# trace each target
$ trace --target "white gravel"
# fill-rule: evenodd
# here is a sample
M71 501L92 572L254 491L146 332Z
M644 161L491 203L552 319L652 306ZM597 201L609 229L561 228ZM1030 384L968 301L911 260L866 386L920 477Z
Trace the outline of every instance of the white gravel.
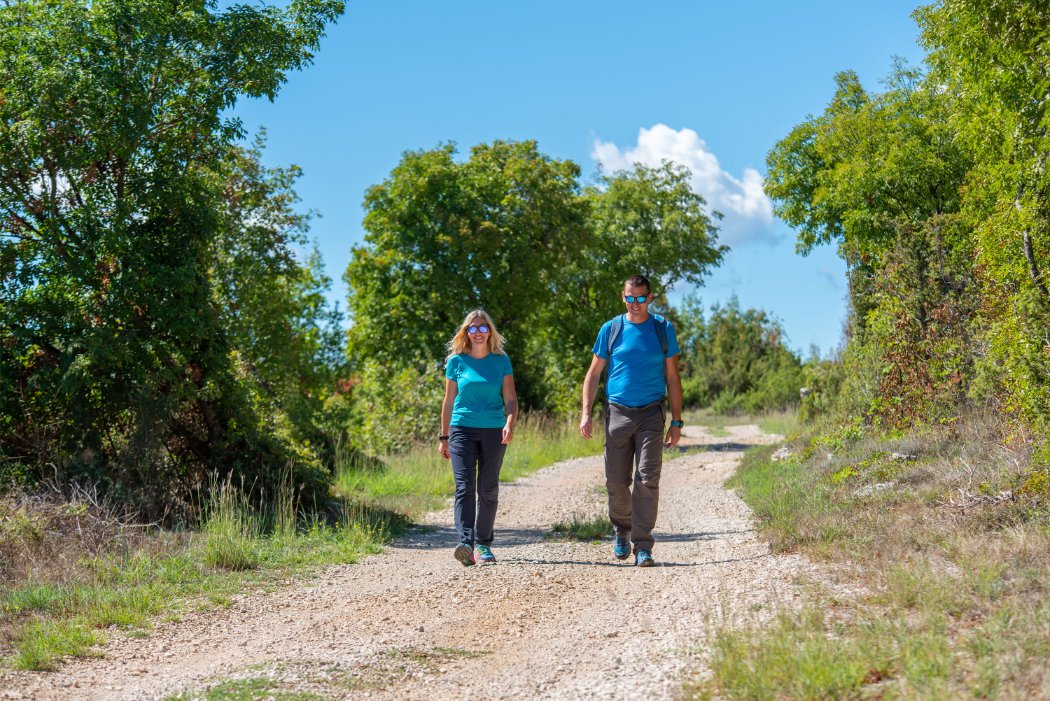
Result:
M426 523L386 550L355 565L330 567L308 584L292 584L273 593L241 597L228 608L190 614L177 623L159 624L147 639L114 636L98 659L72 661L56 673L6 673L0 676L0 699L158 699L174 693L200 691L221 680L268 676L283 690L310 691L324 698L425 699L670 699L680 695L683 679L702 672L707 633L724 621L754 617L799 597L799 581L823 578L815 566L799 556L774 555L754 534L747 505L723 487L747 445L774 441L753 426L738 426L728 438L709 438L700 427L686 427L692 448L665 462L654 552L658 567L645 569L612 559L610 538L598 543L544 541L552 523L577 515L587 519L605 514L604 480L601 457L565 461L501 489L493 566L465 568L451 557L456 540L450 510L427 515Z

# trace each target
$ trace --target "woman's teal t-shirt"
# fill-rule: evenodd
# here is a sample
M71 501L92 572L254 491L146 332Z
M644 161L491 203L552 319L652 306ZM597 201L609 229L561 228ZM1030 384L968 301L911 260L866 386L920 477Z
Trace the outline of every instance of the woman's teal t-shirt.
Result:
M477 428L502 428L505 422L504 405L502 394L503 377L513 374L510 360L506 354L490 353L482 358L473 358L468 353L451 356L446 366L446 378L457 383L457 390L450 425Z

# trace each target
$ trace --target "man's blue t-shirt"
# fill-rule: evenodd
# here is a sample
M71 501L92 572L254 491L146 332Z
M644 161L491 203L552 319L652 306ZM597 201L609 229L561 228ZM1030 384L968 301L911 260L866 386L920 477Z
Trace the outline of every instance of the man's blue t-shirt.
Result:
M511 363L507 355L499 353L490 353L482 358L474 358L467 354L458 354L451 357L446 366L446 378L457 383L457 390L450 425L477 428L501 428L505 425L504 404L502 395L503 377L513 374Z
M679 354L680 350L673 325L666 321L668 352L664 356L654 325L654 315L650 314L646 321L636 325L623 316L623 327L613 346L611 360L608 351L608 340L613 320L608 321L601 327L592 352L609 363L606 393L609 401L623 406L636 407L644 406L662 399L666 393L665 359Z

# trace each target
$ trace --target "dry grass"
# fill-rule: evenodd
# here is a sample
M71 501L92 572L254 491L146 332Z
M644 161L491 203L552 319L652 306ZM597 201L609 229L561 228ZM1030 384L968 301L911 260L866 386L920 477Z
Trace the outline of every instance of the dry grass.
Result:
M38 580L58 583L79 577L87 572L86 562L92 559L119 556L153 546L164 550L170 544L156 542L157 528L136 522L135 515L98 496L97 492L74 488L72 495L66 496L54 490L34 495L18 492L0 496L0 581L6 586L23 581Z

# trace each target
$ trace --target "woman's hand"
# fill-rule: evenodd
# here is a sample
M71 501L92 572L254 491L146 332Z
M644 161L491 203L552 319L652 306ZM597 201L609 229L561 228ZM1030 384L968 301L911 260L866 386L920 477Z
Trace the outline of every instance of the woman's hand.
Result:
M502 445L509 445L513 438L513 428L508 424L503 427L502 434Z
M439 440L439 452L444 459L448 460L450 457L449 444L447 440Z

